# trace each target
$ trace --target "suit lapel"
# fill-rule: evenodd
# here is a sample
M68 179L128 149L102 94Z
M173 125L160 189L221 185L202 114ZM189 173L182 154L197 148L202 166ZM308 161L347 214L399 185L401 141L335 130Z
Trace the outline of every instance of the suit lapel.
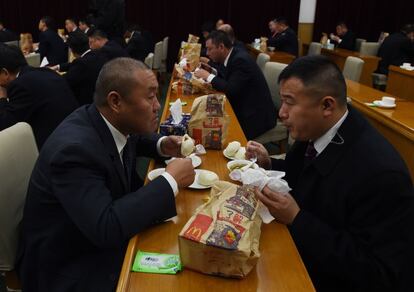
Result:
M125 191L128 192L130 188L128 186L123 166L114 140L112 135L105 122L102 118L99 112L94 104L91 104L88 108L88 113L95 128L101 139L103 144L107 151L112 161L124 188Z

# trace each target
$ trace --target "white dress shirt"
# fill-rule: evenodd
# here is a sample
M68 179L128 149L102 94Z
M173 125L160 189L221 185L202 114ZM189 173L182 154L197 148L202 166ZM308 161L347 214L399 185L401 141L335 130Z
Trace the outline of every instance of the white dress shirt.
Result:
M229 53L226 58L223 64L224 64L224 67L227 67L227 64L230 56L233 50L233 47L232 47L229 52ZM216 75L212 74L210 74L207 78L207 82L211 83L215 76L216 78Z

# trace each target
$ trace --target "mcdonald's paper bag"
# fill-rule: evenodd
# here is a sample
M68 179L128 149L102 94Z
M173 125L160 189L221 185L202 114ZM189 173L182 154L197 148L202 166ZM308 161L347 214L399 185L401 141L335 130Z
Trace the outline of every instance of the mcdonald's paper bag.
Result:
M196 144L202 144L205 148L212 149L222 149L227 137L228 116L225 110L226 97L222 94L211 94L207 95L201 96L194 100L191 111L191 118L189 122L189 135L195 140Z
M224 181L219 181L213 185L210 196L210 200L198 208L179 234L179 243L180 257L184 267L207 274L228 277L241 278L246 276L256 264L259 257L259 242L262 220L257 213L258 203L252 188L245 186L240 186Z

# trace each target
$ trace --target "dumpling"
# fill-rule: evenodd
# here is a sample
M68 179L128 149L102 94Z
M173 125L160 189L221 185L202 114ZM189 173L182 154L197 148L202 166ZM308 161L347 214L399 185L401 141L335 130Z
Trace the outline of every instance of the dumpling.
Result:
M232 141L234 142L230 142L224 151L227 156L233 157L237 152L240 148L241 145L240 142L236 141Z
M216 173L209 171L203 171L199 173L198 179L198 183L205 186L210 186L219 179L219 178Z
M183 137L183 139L181 145L181 154L185 157L189 156L194 150L195 147L193 139L187 134L186 133Z

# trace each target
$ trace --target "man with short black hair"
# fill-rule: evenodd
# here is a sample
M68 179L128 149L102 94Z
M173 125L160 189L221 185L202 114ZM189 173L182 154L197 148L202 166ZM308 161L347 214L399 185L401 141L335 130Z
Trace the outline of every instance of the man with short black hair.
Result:
M353 51L355 50L356 38L355 34L351 31L349 30L347 25L345 22L341 21L336 26L336 35L332 34L330 36L331 39L336 46L336 47Z
M272 100L268 86L262 72L255 62L246 51L234 48L232 43L227 34L222 31L212 31L206 39L207 54L211 61L224 66L218 70L218 75L216 76L203 69L197 70L194 74L198 77L203 79L211 83L214 89L224 92L228 98L232 106L245 135L249 139L253 139L273 128L276 124L277 119L276 110Z
M154 48L151 34L147 31L143 31L141 27L136 24L132 24L134 25L129 26L125 34L125 36L129 38L127 45L126 50L129 56L137 60L144 61L148 54L152 52Z
M88 19L86 18L80 18L78 24L79 24L78 26L81 31L86 34L87 34L90 28L91 24L90 24Z
M39 24L39 28L40 32L39 37L39 45L38 49L40 53L41 60L46 57L50 66L56 65L62 63L64 63L68 61L67 47L62 39L55 30L54 25L54 19L48 16L40 18Z
M236 38L234 31L231 25L229 24L224 24L220 26L218 30L224 31L228 36L230 39L232 43L234 48L242 49L242 50L246 49L243 43Z
M274 48L279 51L286 52L295 56L298 56L298 39L295 31L291 28L289 26L286 18L280 17L272 21L272 28L274 25L274 33L273 37L268 40L267 45Z
M271 159L263 145L249 140L246 149L248 158L257 157L258 164L264 168L284 171L286 180L292 189L290 193L280 193L265 187L262 191L256 190L256 195L268 208L277 221L287 225L317 291L414 291L412 278L414 214L414 198L412 181L407 168L400 156L387 140L376 131L362 115L346 102L346 83L340 70L332 61L322 56L308 56L294 60L279 76L280 92L282 104L278 114L295 142L284 160Z
M91 50L98 50L106 59L108 61L118 57L128 57L128 53L120 46L118 42L108 40L107 34L103 31L98 29L92 29L88 32L89 44Z
M7 128L19 122L27 122L32 127L38 148L40 149L48 137L64 118L77 108L78 104L69 87L64 79L56 73L48 69L42 68L33 68L28 66L25 58L19 48L0 44L0 130Z
M166 156L180 157L181 137L173 136L162 137L156 133L160 105L157 99L158 84L155 75L145 64L130 58L116 58L103 66L98 78L93 104L81 107L65 119L46 142L31 176L23 218L17 265L24 291L115 291L126 249L130 238L150 227L176 215L175 196L180 188L188 187L194 180L195 174L191 159L175 159L166 166L165 172L144 186L138 180L135 163L137 155L158 158Z

